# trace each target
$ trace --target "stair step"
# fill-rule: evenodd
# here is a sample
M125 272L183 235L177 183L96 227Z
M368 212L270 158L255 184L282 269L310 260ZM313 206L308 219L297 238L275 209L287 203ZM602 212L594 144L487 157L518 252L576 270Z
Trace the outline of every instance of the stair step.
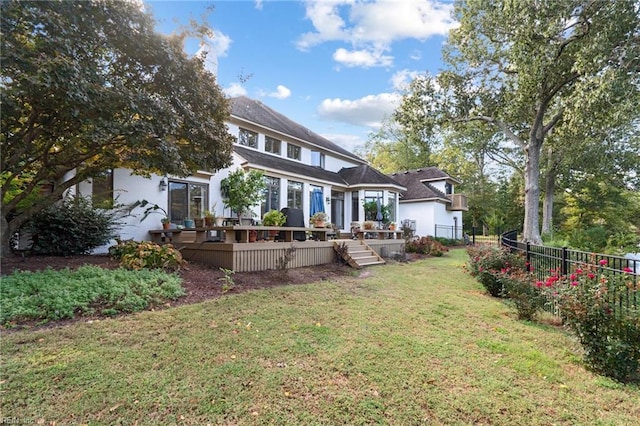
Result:
M378 260L374 261L368 262L362 262L358 261L358 264L361 266L367 266L381 264L385 264L386 262Z

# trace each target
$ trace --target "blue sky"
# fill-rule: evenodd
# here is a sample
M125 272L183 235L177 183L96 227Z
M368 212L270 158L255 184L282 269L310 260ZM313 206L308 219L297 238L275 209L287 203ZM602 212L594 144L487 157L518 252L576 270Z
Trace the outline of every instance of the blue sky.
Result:
M206 49L209 69L216 74L219 84L228 96L244 95L258 100L288 117L350 150L365 143L370 133L378 129L384 117L390 115L397 105L402 87L415 75L427 72L435 74L441 69L441 49L447 33L455 24L450 15L451 1L407 0L364 1L356 0L286 1L145 1L145 8L155 16L159 32L170 33L193 18L199 21L210 6L214 8L206 19L215 34L204 47L194 40L184 47L190 55Z

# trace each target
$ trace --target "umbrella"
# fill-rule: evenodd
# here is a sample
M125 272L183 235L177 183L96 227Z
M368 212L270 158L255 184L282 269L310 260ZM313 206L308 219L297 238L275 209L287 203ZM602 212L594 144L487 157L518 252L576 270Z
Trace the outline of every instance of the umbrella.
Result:
M380 198L378 197L376 201L377 209L376 215L376 219L379 223L379 227L381 227L381 221L383 220L383 216L382 211Z
M318 212L324 212L323 194L321 190L316 188L317 189L314 189L312 193L310 213L311 217L312 215Z

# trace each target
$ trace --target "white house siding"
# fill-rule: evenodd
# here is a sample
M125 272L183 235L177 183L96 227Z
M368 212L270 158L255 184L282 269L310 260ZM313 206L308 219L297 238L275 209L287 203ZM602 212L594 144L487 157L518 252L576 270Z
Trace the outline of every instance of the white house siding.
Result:
M447 226L452 227L456 226L456 222L453 218L457 217L457 227L458 225L457 235L458 239L462 237L462 212L456 211L448 211L445 204L433 201L427 202L410 202L400 203L400 211L399 216L401 225L403 220L407 219L416 221L416 230L414 234L421 237L426 236L436 236L436 225Z

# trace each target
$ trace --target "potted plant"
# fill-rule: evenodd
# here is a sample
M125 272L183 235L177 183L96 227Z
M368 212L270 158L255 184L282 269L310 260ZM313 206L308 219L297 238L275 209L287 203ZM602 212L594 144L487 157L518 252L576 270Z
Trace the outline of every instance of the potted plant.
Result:
M196 228L200 228L204 227L204 218L202 217L198 217L194 218L194 224Z
M237 169L231 173L221 181L221 191L225 207L232 209L237 215L239 223L244 214L251 213L250 208L257 205L262 201L262 195L263 191L266 187L262 173L258 171L254 170L246 172L242 169Z
M214 212L209 210L205 210L203 214L204 214L204 226L207 227L213 227L215 223L216 219L216 216Z
M140 220L142 223L149 215L154 213L163 214L161 221L163 229L169 229L170 223L170 219L167 211L163 208L156 204L152 204L145 199L132 203L129 207L129 212L138 207L146 207Z
M286 221L286 216L281 211L277 210L270 210L269 212L265 213L262 219L262 224L265 226L283 226Z
M310 221L314 223L314 227L321 228L325 227L325 220L326 222L328 215L324 212L316 212L315 214L311 216Z
M391 222L389 225L389 230L391 231L395 231L396 229L396 224L395 222Z
M161 218L161 221L163 229L170 229L171 223L169 218L168 217L165 217Z
M184 227L187 228L194 228L195 226L194 220L191 218L185 218L184 221Z
M265 226L275 226L279 227L283 225L286 221L286 216L281 211L277 210L270 210L269 212L265 213L262 219L262 224ZM269 230L269 237L273 240L279 231L277 230Z
M375 223L372 221L368 220L363 222L363 229L367 230L371 230L374 229Z

